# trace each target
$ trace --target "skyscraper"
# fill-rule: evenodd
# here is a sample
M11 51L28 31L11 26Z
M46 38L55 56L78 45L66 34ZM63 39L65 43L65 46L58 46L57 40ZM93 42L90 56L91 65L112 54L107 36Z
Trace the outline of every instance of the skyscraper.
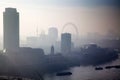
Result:
M61 36L61 52L63 53L67 53L71 52L71 34L69 33L63 33Z
M49 28L48 32L48 36L50 44L51 45L52 45L57 41L58 37L58 32L57 28L53 27Z
M4 13L3 11L3 24L4 38L4 49L9 50L15 50L19 48L19 14L16 9L17 8L6 8Z

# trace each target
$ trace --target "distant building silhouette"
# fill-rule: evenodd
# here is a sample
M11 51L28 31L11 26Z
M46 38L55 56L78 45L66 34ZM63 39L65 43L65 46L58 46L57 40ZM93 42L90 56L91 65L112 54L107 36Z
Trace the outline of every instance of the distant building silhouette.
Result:
M3 26L4 32L4 49L9 50L15 50L19 48L19 14L16 9L17 8L6 8L4 13L3 11L3 24L4 28Z
M26 47L20 47L19 49L19 53L23 54L27 54L28 53L30 55L36 55L36 54L40 55L44 55L44 50L40 48L36 48Z
M49 54L54 55L54 46L52 44L51 49L51 53Z
M48 34L48 38L51 44L50 45L54 44L57 40L58 38L58 32L57 28L53 27L51 27L50 29L49 27Z
M27 46L35 48L34 44L35 45L38 45L37 41L38 39L38 37L34 36L29 36L31 37L27 37L27 43L28 45Z
M71 52L71 34L69 33L63 33L61 36L61 52L63 53L67 53Z

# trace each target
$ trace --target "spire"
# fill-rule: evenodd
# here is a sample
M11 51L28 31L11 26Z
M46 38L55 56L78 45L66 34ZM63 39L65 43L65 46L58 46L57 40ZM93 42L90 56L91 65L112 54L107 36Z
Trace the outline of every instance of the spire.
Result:
M51 49L51 55L54 55L54 46L52 44Z
M38 30L38 26L36 29L36 35L38 38L39 35Z

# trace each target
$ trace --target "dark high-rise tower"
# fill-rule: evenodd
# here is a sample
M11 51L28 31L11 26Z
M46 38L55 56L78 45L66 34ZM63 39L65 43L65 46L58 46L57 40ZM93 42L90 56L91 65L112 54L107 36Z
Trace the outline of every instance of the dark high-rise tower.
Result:
M61 52L63 53L67 53L71 52L71 34L69 33L63 33L61 36Z
M19 14L16 9L17 8L6 8L4 13L3 11L3 23L4 37L4 49L9 50L15 50L19 48Z

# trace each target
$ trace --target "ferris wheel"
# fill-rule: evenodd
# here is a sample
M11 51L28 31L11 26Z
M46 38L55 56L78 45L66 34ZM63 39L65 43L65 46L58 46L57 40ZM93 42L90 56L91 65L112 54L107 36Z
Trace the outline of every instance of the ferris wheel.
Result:
M75 33L76 37L76 41L78 39L79 35L78 27L74 24L74 23L71 22L67 23L63 26L62 31L63 34L67 27L68 28L74 28L76 35Z

